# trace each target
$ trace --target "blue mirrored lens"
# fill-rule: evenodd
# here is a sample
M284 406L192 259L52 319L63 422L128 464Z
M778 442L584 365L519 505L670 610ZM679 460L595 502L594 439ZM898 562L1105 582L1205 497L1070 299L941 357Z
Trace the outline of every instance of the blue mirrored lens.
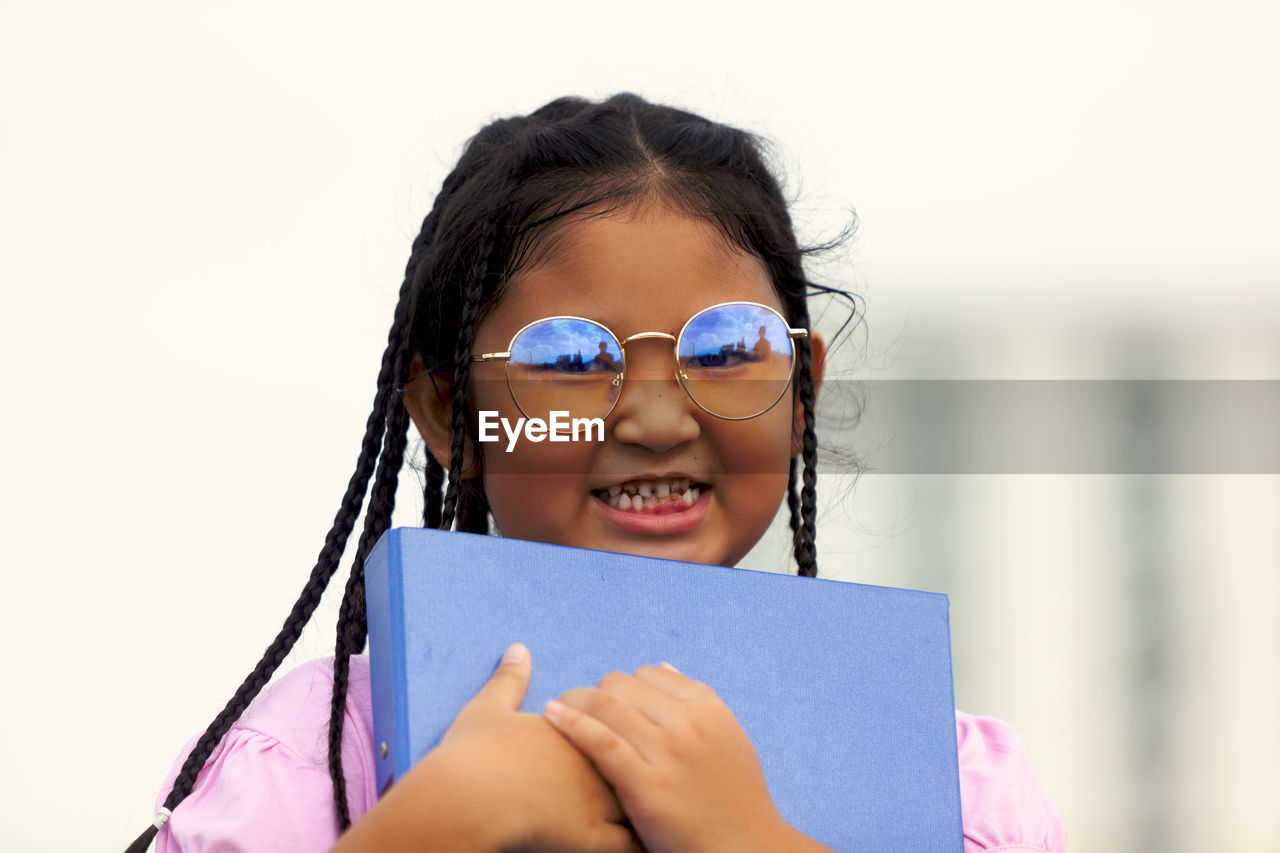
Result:
M787 327L778 315L760 306L748 305L724 305L703 312L691 320L681 338L679 356L682 367L686 369L729 369L752 365L778 364L777 354L786 362L784 371L789 370L791 343Z
M679 341L678 356L685 386L696 402L709 412L727 418L753 417L771 408L782 395L789 383L794 362L792 342L787 325L778 314L761 306L746 304L729 304L714 307L695 316L687 325Z
M525 416L549 419L550 411L564 411L575 417L602 417L607 414L617 396L623 370L622 352L617 340L602 326L591 321L569 318L553 318L534 323L519 333L513 342L508 372L508 384L517 403Z

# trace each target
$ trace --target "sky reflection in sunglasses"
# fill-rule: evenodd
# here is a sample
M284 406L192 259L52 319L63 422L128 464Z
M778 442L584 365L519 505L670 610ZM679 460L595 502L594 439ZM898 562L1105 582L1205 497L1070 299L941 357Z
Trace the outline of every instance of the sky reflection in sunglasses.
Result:
M705 309L687 322L679 337L675 375L696 403L711 414L728 419L744 419L763 413L779 399L789 383L794 363L793 334L781 316L767 307L751 303L728 303ZM624 346L606 326L584 318L558 317L538 321L522 329L512 341L507 371L508 384L519 409L527 416L545 418L553 410L569 411L575 417L606 417L618 398L625 378Z

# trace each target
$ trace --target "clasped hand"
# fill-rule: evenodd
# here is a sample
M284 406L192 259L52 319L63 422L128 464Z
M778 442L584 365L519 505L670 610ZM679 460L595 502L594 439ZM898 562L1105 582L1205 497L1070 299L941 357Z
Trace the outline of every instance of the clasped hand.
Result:
M774 807L754 747L733 714L711 687L685 676L669 665L639 667L632 675L611 671L594 687L577 688L546 704L547 719L596 766L603 778L614 788L622 807L649 853L767 849L768 839L782 836L788 828Z
M754 748L731 712L710 687L685 676L668 665L642 667L632 674L608 673L596 687L576 688L547 704L545 717L519 712L531 678L529 650L516 643L478 694L460 711L438 745L384 796L337 845L342 851L407 849L520 851L524 853L654 853L830 851L788 826L773 805Z

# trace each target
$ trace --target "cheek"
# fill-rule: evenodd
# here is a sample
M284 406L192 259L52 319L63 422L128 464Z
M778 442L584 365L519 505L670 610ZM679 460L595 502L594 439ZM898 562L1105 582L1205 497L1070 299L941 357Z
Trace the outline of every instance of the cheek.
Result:
M727 473L761 478L765 480L782 476L784 488L791 455L792 431L791 413L786 407L779 405L762 415L748 421L732 422L721 422L712 426L719 434L717 442Z
M484 455L484 487L494 519L505 536L540 541L563 542L562 529L570 519L581 513L590 497L584 474L588 461L580 445L569 443L530 443L522 435L512 452L506 452L507 439L504 435L502 445L488 445Z
M567 530L569 521L579 515L587 499L581 477L559 474L506 471L494 473L486 471L485 488L494 520L504 537L558 544L572 544Z
M519 415L510 394L505 378L488 378L480 381L473 376L470 381L469 392L473 417L478 417L481 412L495 412L500 416L514 421ZM501 371L494 371L497 377L502 377Z
M723 438L718 442L724 462L726 486L722 495L725 509L736 525L740 525L744 538L755 540L764 533L785 497L790 459L791 420L789 411L783 407L776 408L752 421L723 425Z

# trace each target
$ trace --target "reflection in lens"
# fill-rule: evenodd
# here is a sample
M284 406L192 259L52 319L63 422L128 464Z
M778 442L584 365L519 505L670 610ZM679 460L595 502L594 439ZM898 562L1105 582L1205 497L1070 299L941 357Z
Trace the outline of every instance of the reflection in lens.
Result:
M521 411L526 417L550 420L551 411L566 411L571 418L605 417L613 405L623 369L621 346L608 330L596 323L576 318L553 318L532 324L521 331L513 342L508 371L508 385Z
M783 394L789 382L793 361L793 351L787 325L778 314L762 306L743 304L732 304L713 307L695 316L687 325L679 341L678 356L686 388L697 403L711 413L727 418L748 418L768 410Z

